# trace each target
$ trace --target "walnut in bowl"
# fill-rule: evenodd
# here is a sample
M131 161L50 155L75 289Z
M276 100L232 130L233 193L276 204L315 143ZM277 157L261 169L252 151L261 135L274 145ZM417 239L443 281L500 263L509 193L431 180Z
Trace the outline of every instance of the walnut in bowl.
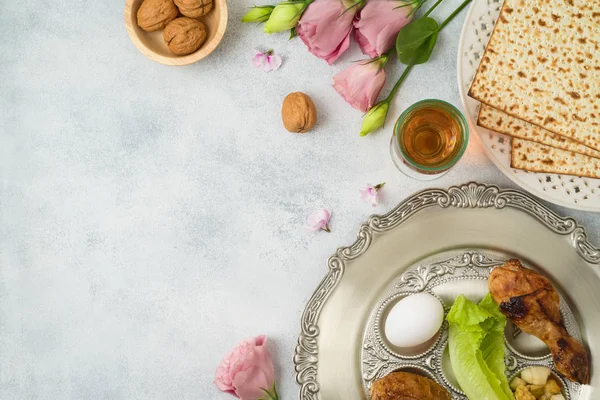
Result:
M193 18L197 18L206 15L213 7L213 0L174 0L175 3L182 15Z
M177 18L179 11L172 0L144 0L137 12L137 23L139 27L146 31L150 32L164 29L168 23Z
M127 32L136 47L149 58L157 62L167 65L187 65L198 61L212 53L220 42L226 29L228 16L226 0L212 0L210 12L208 6L203 6L204 14L197 19L205 25L206 38L203 44L196 50L188 54L176 54L170 50L169 45L164 39L164 32L159 31L176 17L172 17L172 9L169 2L177 8L177 3L181 3L186 12L194 9L194 1L200 4L208 4L208 0L184 0L175 2L171 0L126 0L125 11L125 20ZM142 7L142 3L159 2L162 7L171 12L166 12L166 18L149 18L145 21L148 25L141 24L153 31L147 31L138 25L138 10L142 9L141 13L146 14L147 4ZM157 30L153 29L158 26Z
M187 17L180 17L170 22L166 27L163 34L164 40L171 52L178 55L186 55L194 52L199 49L206 39L207 33L205 25L201 22L195 19Z

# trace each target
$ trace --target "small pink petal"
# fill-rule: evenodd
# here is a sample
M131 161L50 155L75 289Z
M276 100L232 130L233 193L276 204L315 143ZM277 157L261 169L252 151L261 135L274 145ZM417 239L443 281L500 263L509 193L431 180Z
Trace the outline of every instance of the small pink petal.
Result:
M360 195L362 200L366 202L369 202L374 207L378 204L379 196L378 189L374 186L369 184L364 187L360 189Z
M376 193L374 193L371 197L370 199L371 203L372 206L374 207L378 205L378 194Z
M309 229L316 231L328 229L328 225L331 215L329 211L325 209L320 209L314 213L309 216L307 222Z
M360 194L361 200L366 201L368 200L370 196L370 192L369 187L365 187L360 189Z
M276 55L271 55L266 57L266 66L267 64L269 69L265 69L267 72L276 70L280 67L282 63L282 59L280 56Z
M262 69L263 69L266 62L267 56L260 52L257 52L253 58L252 61L252 65L257 68Z
M272 54L272 51L264 53L257 50L255 50L255 54L252 60L253 66L266 72L274 71L280 67L282 63L282 59L280 56Z

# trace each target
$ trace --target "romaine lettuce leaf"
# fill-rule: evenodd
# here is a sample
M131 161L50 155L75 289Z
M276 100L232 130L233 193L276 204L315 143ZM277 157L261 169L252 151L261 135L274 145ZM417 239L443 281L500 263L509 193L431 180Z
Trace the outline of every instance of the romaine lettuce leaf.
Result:
M503 332L506 324L506 320L489 294L477 305L461 295L456 300L447 317L449 324L449 350L453 371L460 386L470 400L510 400L514 399L505 374L505 353Z

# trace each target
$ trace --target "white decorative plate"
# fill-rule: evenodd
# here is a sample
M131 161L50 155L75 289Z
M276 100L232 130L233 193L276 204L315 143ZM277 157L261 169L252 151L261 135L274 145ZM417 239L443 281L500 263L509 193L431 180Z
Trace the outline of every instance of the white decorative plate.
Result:
M474 0L466 17L462 31L458 51L458 82L461 99L470 128L472 136L478 137L485 151L489 157L506 176L527 191L547 201L566 207L588 211L600 212L600 180L553 174L528 172L514 169L510 167L510 137L494 132L476 125L477 116L479 109L479 102L467 96L467 93L489 40L502 5L502 0Z

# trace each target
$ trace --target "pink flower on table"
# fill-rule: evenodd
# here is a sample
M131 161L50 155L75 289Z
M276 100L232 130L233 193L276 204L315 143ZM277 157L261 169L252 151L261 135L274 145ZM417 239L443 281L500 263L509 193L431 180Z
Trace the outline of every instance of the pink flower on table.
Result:
M331 217L331 213L325 209L320 209L308 217L307 223L310 230L315 231L323 230L327 232L331 232L328 226L329 221Z
M274 54L272 49L264 53L258 50L255 50L255 55L252 60L252 64L256 67L266 72L277 70L282 64L282 60L280 56Z
M355 31L355 39L364 54L374 57L380 56L388 52L395 44L396 38L400 30L411 21L416 8L420 6L421 1L383 0L369 0L366 4L360 11L354 23Z
M386 80L386 74L383 68L389 58L385 55L377 59L368 61L362 61L354 63L350 67L334 76L334 82L333 87L352 107L361 111L366 112L375 104L382 88Z
M344 52L348 49L354 18L360 7L361 2L355 2L348 0L315 0L308 7L300 19L296 28L297 34L306 45L311 53L331 64Z
M374 207L378 205L379 199L379 192L381 188L386 184L384 182L374 186L369 184L368 184L363 188L360 189L360 195L362 200L370 203Z
M262 335L255 338L245 340L233 349L223 360L216 370L215 375L214 383L221 391L229 393L242 400L256 400L266 398L277 399L277 393L275 387L274 368L269 351L266 346L266 336Z

